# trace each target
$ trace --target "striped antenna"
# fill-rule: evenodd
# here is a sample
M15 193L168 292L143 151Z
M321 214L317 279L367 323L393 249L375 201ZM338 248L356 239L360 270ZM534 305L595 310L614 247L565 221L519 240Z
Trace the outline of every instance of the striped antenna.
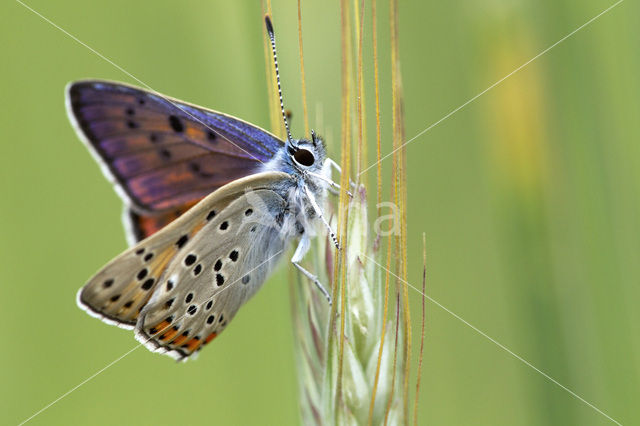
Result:
M279 97L281 109L282 116L284 124L287 134L288 141L292 143L292 138L289 127L284 106L280 80L279 73L277 57L276 52L276 47L275 36L271 20L269 15L265 15L265 19L266 27L271 43L275 68L277 83Z

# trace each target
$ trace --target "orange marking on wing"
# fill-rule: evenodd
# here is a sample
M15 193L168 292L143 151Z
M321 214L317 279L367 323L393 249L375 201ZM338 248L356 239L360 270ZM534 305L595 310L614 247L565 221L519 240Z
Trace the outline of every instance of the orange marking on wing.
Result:
M189 337L182 334L176 338L172 343L174 345L179 345L183 343L183 342Z
M191 352L195 351L202 343L201 339L195 338L193 338L187 342L184 346Z
M156 217L151 217L139 216L137 223L143 237L143 239L153 234L162 228L162 227L170 222L170 220L164 220L164 214L161 219Z
M199 225L194 226L192 231L191 236L195 235L198 232L204 227L205 223L204 222L202 223L197 224Z
M164 333L167 330L171 323L166 320L163 320L163 321L155 326L150 328L149 331L150 334L153 335L160 333Z
M137 214L136 223L144 239L145 238L160 230L194 206L200 199L187 203L180 207L169 212L155 215L151 215Z
M204 139L205 137L205 132L201 128L187 124L185 130L185 134L192 139L194 139L200 141Z
M217 336L217 334L216 332L212 332L211 334L207 336L204 342L204 344L206 344L210 342L212 340Z
M160 340L165 341L170 341L177 334L178 330L176 328L172 328L166 332L161 336L160 335Z

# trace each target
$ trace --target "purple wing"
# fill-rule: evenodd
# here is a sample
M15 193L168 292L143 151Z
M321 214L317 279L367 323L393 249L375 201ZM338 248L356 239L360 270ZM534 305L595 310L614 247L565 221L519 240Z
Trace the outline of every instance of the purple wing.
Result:
M192 105L155 93L114 82L98 81L82 81L69 84L67 90L67 104L71 120L113 178L134 211L152 215L177 209L189 205L229 182L256 172L264 162L269 161L284 143L272 134L236 118Z

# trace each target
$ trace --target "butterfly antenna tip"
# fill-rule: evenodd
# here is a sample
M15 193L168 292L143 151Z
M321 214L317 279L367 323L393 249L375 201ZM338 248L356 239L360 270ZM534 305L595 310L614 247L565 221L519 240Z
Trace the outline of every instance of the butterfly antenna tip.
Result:
M271 44L272 49L275 68L276 78L280 103L282 116L287 135L288 142L292 142L292 137L290 131L284 106L280 80L278 64L276 52L276 47L275 36L271 19L269 15L265 15L265 21L266 27Z

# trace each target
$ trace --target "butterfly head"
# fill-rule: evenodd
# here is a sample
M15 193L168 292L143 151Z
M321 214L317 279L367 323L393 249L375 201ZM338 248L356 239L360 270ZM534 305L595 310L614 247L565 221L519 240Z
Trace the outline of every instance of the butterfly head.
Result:
M311 140L303 139L296 140L294 139L287 141L285 146L286 150L286 161L293 169L303 173L308 172L317 173L321 172L323 166L326 159L326 151L323 141L312 130L312 136Z

